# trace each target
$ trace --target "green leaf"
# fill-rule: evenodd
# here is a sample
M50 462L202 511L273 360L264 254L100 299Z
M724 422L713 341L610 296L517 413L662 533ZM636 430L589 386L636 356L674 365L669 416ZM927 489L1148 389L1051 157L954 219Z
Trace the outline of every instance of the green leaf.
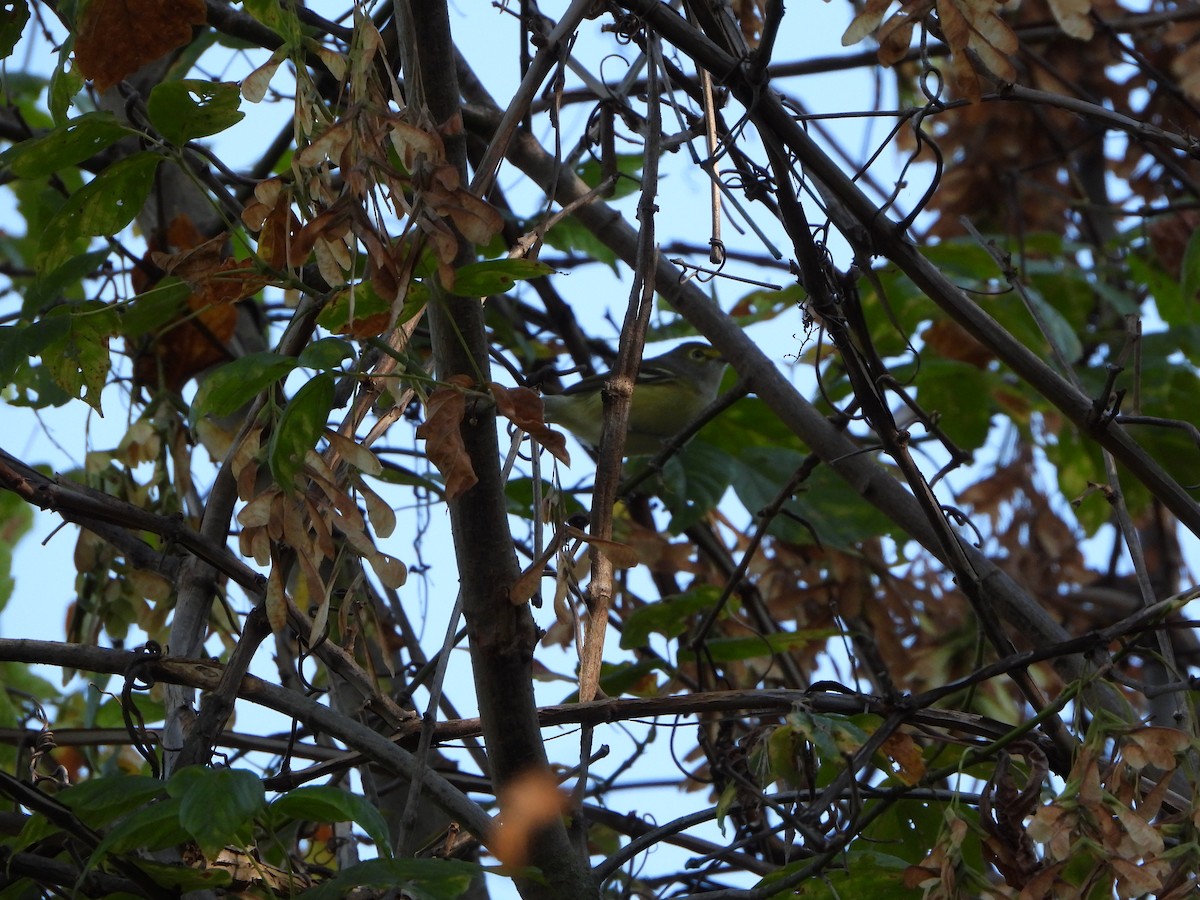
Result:
M67 111L72 101L83 88L84 78L75 65L72 55L75 35L71 34L59 50L58 63L51 77L47 101L53 121L56 125L65 124Z
M10 599L15 582L12 574L14 549L21 538L32 527L33 517L32 510L29 504L15 493L0 491L0 612Z
M120 698L107 700L97 706L91 721L87 722L87 727L110 728L125 728L125 715L127 708ZM165 708L163 702L154 700L147 694L134 693L132 697L134 706L145 722L163 721L165 717Z
M176 318L183 309L192 290L186 283L173 276L167 276L150 289L138 295L122 310L121 319L122 333L126 339L135 339L152 333Z
M1047 302L1038 291L1027 289L1027 295L1030 301L1046 330L1045 337L1059 352L1067 362L1072 363L1079 359L1083 353L1082 345L1076 330L1058 309Z
M301 367L323 370L332 370L338 368L344 359L354 359L355 353L352 345L348 342L339 338L330 337L321 339L305 347L298 357L298 362Z
M829 467L819 466L798 489L796 496L783 507L789 515L778 516L772 522L768 532L774 536L798 544L811 545L818 539L823 546L853 551L858 542L877 535L897 533L898 527L864 500ZM729 472L733 489L746 509L755 512L768 507L774 500L780 488L804 461L806 455L798 450L753 443L747 439L747 445L730 461Z
M332 786L321 785L298 788L279 798L271 804L271 810L294 819L322 823L354 822L359 825L376 846L378 853L384 856L391 856L391 844L386 821L378 809L363 797Z
M74 257L53 271L37 278L26 293L23 307L26 314L33 315L51 306L60 304L65 296L78 291L82 281L86 276L96 273L109 257L110 252L107 247L88 253L84 253Z
M60 407L68 403L72 398L55 383L47 367L43 365L31 365L12 386L15 394L7 401L10 406L37 409L51 407Z
M725 821L731 809L733 809L738 800L739 785L735 782L731 781L722 792L715 807L716 821L723 835L725 835Z
M969 364L952 360L939 359L928 354L923 358L917 380L917 398L925 412L938 415L938 424L961 448L971 451L981 448L986 441L996 406L992 399L995 379L991 373Z
M25 26L29 19L30 13L26 0L0 0L0 59L8 57L21 37Z
M715 606L721 595L721 589L711 585L700 585L680 594L671 595L653 603L649 603L634 610L627 619L622 630L620 645L622 649L631 650L646 646L651 634L659 634L669 639L679 637L690 628L696 616L706 613Z
M56 315L28 325L0 326L0 384L13 384L17 371L27 363L30 357L39 356L45 347L54 342L62 339L70 329L70 321L67 317Z
M502 259L468 264L456 270L453 294L466 297L479 297L508 292L519 281L545 276L554 272L553 268L536 260L520 259Z
M533 517L533 479L528 477L512 477L505 483L505 491L508 513L528 519ZM561 509L561 515L563 520L575 515L587 515L587 508L571 493L555 493L555 487L548 480L542 480L541 498L545 498L555 494L555 501ZM436 490L441 491L440 485Z
M903 860L873 850L865 851L852 849L845 857L843 867L825 869L821 876L807 879L787 892L787 896L825 900L842 900L849 897L870 897L879 900L904 900L909 897L915 900L923 895L922 889L905 887L904 878L909 865ZM768 890L772 885L810 865L809 860L799 860L770 873L758 883L758 887Z
M323 328L336 334L350 334L361 337L366 336L365 329L375 334L381 334L387 326L391 313L391 302L380 296L367 280L341 290L322 310L316 322ZM424 308L429 298L429 291L422 283L412 283L396 320L397 325L408 321Z
M730 662L761 658L803 647L842 634L838 628L819 628L815 629L804 629L794 632L782 632L744 638L713 638L706 641L702 651L703 659L719 662ZM696 662L696 653L681 649L679 653L680 662Z
M934 839L944 823L943 813L945 809L943 805L911 800L900 799L891 804L887 813L873 819L863 832L862 837L876 847L913 865L920 864L926 857ZM983 868L978 839L972 835L963 845L964 853L968 855L973 847L977 868ZM960 806L957 810L959 816L976 818L976 812ZM879 787L889 787L894 785L886 782ZM901 786L893 779L888 779L896 786ZM882 801L869 801L869 806Z
M123 774L112 777L93 778L72 787L58 795L58 799L75 813L84 823L93 828L103 828L131 811L145 806L165 792L162 780L135 774Z
M635 193L641 186L640 174L644 164L644 154L618 154L615 161L618 177L614 185L612 199L618 199ZM576 174L591 188L597 187L603 179L603 167L599 159L592 158L576 166Z
M87 113L69 120L42 137L23 141L0 154L0 168L8 167L15 175L25 178L45 177L61 169L76 165L102 151L130 133L109 111Z
M628 694L641 697L660 696L661 686L655 675L666 667L654 659L646 659L635 663L629 662L617 664L603 663L601 667L600 686L606 696L616 697ZM575 692L569 702L578 702L578 692Z
M1138 254L1130 254L1127 259L1130 278L1137 283L1145 286L1154 300L1158 313L1169 326L1192 324L1195 304L1195 297L1185 300L1180 283L1164 271L1160 266L1152 264Z
M716 507L730 485L730 458L725 452L698 438L685 445L682 451L667 462L662 473L664 488L660 495L673 515L667 529L671 534L678 534L697 522Z
M281 36L289 47L298 47L303 39L303 28L296 13L288 6L282 6L275 0L243 0L242 5L246 12Z
M101 235L115 235L130 223L145 202L153 183L155 170L162 159L157 154L146 152L133 155L115 163L82 188L74 193L50 221L43 234L44 247L37 261L38 272L50 272L69 258L75 240Z
M619 272L617 255L591 233L585 226L572 216L567 216L550 228L545 237L546 244L556 249L586 257L608 266L615 272Z
M328 373L321 373L301 387L285 408L271 437L268 454L270 469L277 483L286 491L294 490L294 478L302 469L306 453L314 447L324 428L334 400L335 387L333 378Z
M161 82L153 88L147 102L147 111L153 125L169 143L181 145L192 139L212 135L225 130L240 121L245 116L239 109L241 94L239 86L231 82L213 82L195 79Z
M216 769L193 766L178 771L170 780L167 790L180 800L179 822L209 856L214 856L226 843L236 843L239 831L256 815L263 810L265 793L261 780L249 771L224 768Z
M134 811L109 831L94 852L89 862L93 865L102 860L108 853L151 852L175 845L189 839L190 835L180 824L181 800L173 797L151 803Z
M205 414L219 418L231 415L263 391L290 373L298 364L296 359L269 351L261 351L244 356L219 368L208 377L198 390L189 414L189 422L194 426Z
M389 889L404 893L416 900L455 900L469 889L473 880L483 872L481 866L457 860L443 859L375 859L354 865L341 871L333 878L303 894L304 900L339 900L356 887Z
M795 709L786 716L787 726L813 746L824 761L841 764L846 754L857 751L869 738L868 732L849 717L841 715L826 715L814 714Z
M1102 495L1089 489L1089 485L1107 483L1099 446L1094 441L1081 439L1073 425L1067 425L1049 437L1043 447L1048 460L1055 466L1059 488L1067 500L1072 503L1076 519L1087 535L1091 536L1111 520L1112 508Z
M807 294L799 284L792 284L782 289L757 289L742 297L728 313L734 318L739 326L744 328L757 322L773 319L782 314L793 311L806 299Z
M33 673L29 665L12 661L1 661L0 666L0 684L5 685L6 691L0 692L4 697L0 704L5 713L0 719L7 728L16 724L16 707L11 705L14 698L10 691L18 696L23 693L44 702L57 702L58 693L54 686L47 680Z
M229 886L234 879L229 869L215 866L202 869L159 863L139 858L136 866L162 887L183 894L195 891L213 890Z
M1191 308L1197 301L1197 294L1200 290L1200 228L1196 228L1192 233L1186 246L1181 266L1180 293L1182 302Z
M102 415L101 395L111 364L107 339L117 331L116 312L98 300L52 310L46 319L62 318L69 326L56 340L46 345L41 352L42 360L57 384L74 399L81 398Z

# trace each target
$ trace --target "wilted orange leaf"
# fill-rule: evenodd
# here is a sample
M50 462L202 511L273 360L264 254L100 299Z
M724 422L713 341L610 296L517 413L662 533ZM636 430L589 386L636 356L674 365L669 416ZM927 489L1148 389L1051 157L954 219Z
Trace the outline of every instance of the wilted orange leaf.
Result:
M229 347L237 329L239 313L234 304L256 293L268 282L250 267L230 257L221 258L229 236L223 233L206 241L186 216L179 216L167 227L166 242L177 252L161 252L152 240L147 259L165 273L179 278L192 289L187 301L188 311L162 328L151 342L134 350L134 381L140 385L162 385L177 391L191 378L210 367L233 358ZM155 280L138 268L133 279L135 288L140 294L154 286Z
M248 265L229 257L222 258L223 250L229 239L228 235L223 233L196 246L171 254L151 251L151 260L167 274L177 276L193 289L193 298L200 301L192 307L198 309L210 304L233 303L257 293L268 281Z
M569 797L559 787L552 774L544 768L534 768L516 777L499 791L500 822L488 847L505 868L516 869L525 866L530 859L530 851L539 831L565 814L569 808Z
M106 90L147 64L154 61L176 48L191 43L193 27L206 22L206 6L204 0L93 0L84 8L75 45L75 56L80 72L94 83L97 90Z
M910 735L898 732L889 736L879 749L899 767L898 777L906 784L911 785L917 784L924 777L926 769L923 756L920 748Z
M460 496L476 484L478 480L465 447L461 433L461 426L466 410L466 396L460 388L469 388L473 382L467 375L457 375L447 379L452 386L438 388L430 396L427 402L426 421L417 428L416 437L426 440L426 456L437 468L445 480L447 498L452 499Z
M981 369L985 369L994 357L991 351L966 331L962 326L950 319L939 319L921 333L921 337L925 344L945 359L960 361Z

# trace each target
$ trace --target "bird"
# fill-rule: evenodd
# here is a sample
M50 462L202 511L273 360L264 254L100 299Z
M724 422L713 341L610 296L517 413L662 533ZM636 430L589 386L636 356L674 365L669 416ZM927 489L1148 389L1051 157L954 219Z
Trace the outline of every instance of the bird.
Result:
M727 364L720 352L703 342L693 341L681 344L664 354L643 361L634 386L625 445L625 455L645 455L657 453L664 442L679 433L716 399ZM603 389L612 372L587 377L558 394L543 396L546 421L564 427L587 445L598 446L603 428Z

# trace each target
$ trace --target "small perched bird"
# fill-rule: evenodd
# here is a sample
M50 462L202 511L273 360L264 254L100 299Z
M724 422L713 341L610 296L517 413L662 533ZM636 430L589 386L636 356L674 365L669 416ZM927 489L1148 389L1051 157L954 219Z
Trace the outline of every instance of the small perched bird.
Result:
M715 349L701 342L687 342L660 356L643 361L634 386L625 447L626 455L652 454L659 451L663 443L683 429L716 399L726 362ZM610 372L587 377L559 394L543 396L546 421L563 426L584 442L594 446L599 444L603 427L603 386L613 376Z

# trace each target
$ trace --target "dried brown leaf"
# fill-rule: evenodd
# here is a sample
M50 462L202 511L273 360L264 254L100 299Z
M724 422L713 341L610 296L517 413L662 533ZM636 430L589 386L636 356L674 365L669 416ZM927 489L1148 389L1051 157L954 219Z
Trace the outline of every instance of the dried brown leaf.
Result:
M944 38L952 53L956 55L965 52L971 37L971 30L966 17L956 0L937 0L936 7Z
M243 508L237 515L237 521L245 528L263 527L270 521L271 507L279 493L278 489L268 489L256 497Z
M440 136L402 121L392 121L390 125L389 136L400 160L409 171L413 169L418 157L422 156L433 162L440 162L444 157L444 146Z
M382 473L382 465L373 452L356 441L331 429L326 428L323 434L335 452L348 463L366 474L377 476Z
M544 421L544 408L541 398L533 391L525 387L508 388L494 382L488 385L497 403L497 411L535 439L557 459L569 466L570 458L566 446L566 436L550 428Z
M318 136L295 157L296 164L306 168L314 168L326 159L338 160L353 137L354 122L351 118L336 123Z
M1122 757L1126 764L1139 771L1150 765L1164 771L1173 770L1177 765L1177 755L1186 752L1191 742L1187 734L1177 729L1155 726L1148 726L1136 730L1127 735L1122 750Z
M436 214L450 219L460 234L468 241L477 245L487 244L503 227L503 219L495 208L484 200L459 187L449 191L436 186L422 192L421 197Z
M466 410L466 396L463 390L472 387L472 379L464 374L448 378L450 386L437 388L428 398L425 422L417 428L415 436L426 441L426 453L428 458L441 473L445 482L447 499L459 497L478 482L460 431Z
M276 562L272 566L268 579L267 589L264 602L268 621L274 634L282 634L286 628L287 620L287 602L280 565Z
M512 604L518 606L528 602L538 592L545 568L540 562L536 562L525 569L512 585L509 590L509 599Z
M309 499L305 497L305 502L310 523L314 530L314 544L320 554L327 559L332 559L335 554L335 546L327 515L323 510L319 510L315 504Z
M390 536L394 531L397 521L395 513L388 503L368 486L359 479L358 488L366 506L368 517L377 536L384 539Z
M267 61L244 78L241 85L242 96L247 100L253 103L258 103L264 98L272 78L282 62L286 59L288 50L287 46L280 46Z
M875 31L883 20L884 16L891 4L892 0L869 0L847 28L841 39L842 46L850 46L863 40Z
M394 590L403 586L407 578L407 568L403 562L391 556L376 550L371 554L365 557L379 579L386 587Z
M905 58L911 43L912 32L920 17L928 9L923 9L919 12L900 9L880 27L875 39L879 42L878 58L882 66L891 66Z
M568 536L585 541L605 555L614 567L624 569L636 567L640 562L637 552L629 545L613 540L604 539L593 536L579 529L569 526L564 530Z
M269 211L265 216L258 231L258 255L264 264L271 268L281 270L301 263L304 257L292 250L292 238L300 229L300 222L291 207L291 191L281 191Z
M192 40L192 28L206 22L206 6L204 0L93 0L83 8L74 50L79 71L101 91L108 89L139 69Z

